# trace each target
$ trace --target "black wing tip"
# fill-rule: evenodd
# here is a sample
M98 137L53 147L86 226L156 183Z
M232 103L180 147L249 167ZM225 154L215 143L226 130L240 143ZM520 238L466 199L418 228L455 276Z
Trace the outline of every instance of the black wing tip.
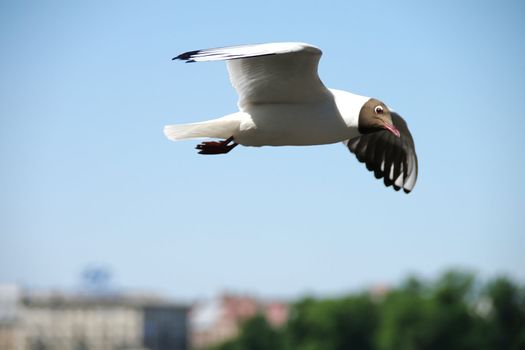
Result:
M392 187L397 193L402 189L405 194L410 194L413 188L405 188L406 182L407 174L403 172L403 185L399 186L395 184L396 179L401 175L401 165L405 170L408 166L408 158L411 151L415 161L416 178L417 176L417 159L411 135L403 119L397 114L393 114L394 123L401 131L403 137L402 142L386 131L381 131L369 134L365 134L348 140L347 145L348 149L355 155L358 161L365 164L368 171L372 172L375 178L379 180L382 178L383 182L386 187ZM380 158L374 148L368 145L366 149L366 153L362 152L363 148L359 144L364 143L374 144L380 142L379 146L388 148ZM381 165L378 159L383 159L385 163L384 169L389 169L393 163L399 164L394 167L393 179L389 179L389 173L381 169ZM393 144L394 150L392 148L390 144ZM369 152L369 150L374 150L374 152ZM399 160L400 155L402 159Z
M404 187L395 185L394 183L392 186L395 191L397 192L401 190L402 189L405 194L410 194L412 190L413 189L408 189ZM387 187L391 185L386 185Z
M391 187L397 192L401 190L402 189L405 194L410 194L412 190L413 189L409 189L402 187L404 186L399 186L395 185L395 182L387 177L385 173L379 169L374 167L373 163L368 162L365 160L360 160L356 153L353 154L355 155L357 160L362 163L365 163L367 170L368 170L373 173L374 177L379 180L383 180L385 187Z
M177 56L172 58L172 60L181 60L186 61L186 63L196 62L192 59L194 55L198 54L201 50L195 50L193 51L189 51L181 54Z

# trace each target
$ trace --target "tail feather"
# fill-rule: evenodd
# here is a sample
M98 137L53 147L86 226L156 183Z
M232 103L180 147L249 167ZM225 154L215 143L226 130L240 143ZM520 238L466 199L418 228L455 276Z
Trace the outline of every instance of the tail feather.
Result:
M164 133L167 138L173 141L202 138L221 138L226 139L232 136L237 129L238 131L239 121L231 118L221 118L209 121L187 124L168 125L164 127Z

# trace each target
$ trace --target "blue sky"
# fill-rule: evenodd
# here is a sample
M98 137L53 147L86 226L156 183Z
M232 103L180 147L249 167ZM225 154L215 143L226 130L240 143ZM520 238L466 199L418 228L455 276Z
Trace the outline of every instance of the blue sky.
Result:
M374 283L395 283L411 272L430 277L450 267L470 268L484 278L503 273L525 282L524 156L525 102L525 5L519 1L441 1L430 4L417 1L267 1L261 2L230 1L86 2L26 1L0 2L0 283L13 282L36 288L76 288L82 268L93 263L110 267L118 288L150 290L180 298L198 298L227 289L271 296L297 296L306 293L330 294L358 289ZM236 96L222 62L185 65L170 58L191 49L273 41L304 41L323 49L319 72L326 86L380 98L407 119L416 143L421 173L415 190L408 196L383 187L341 144L313 147L237 148L226 156L206 157L195 154L194 142L171 143L161 134L164 124L200 121L236 111Z

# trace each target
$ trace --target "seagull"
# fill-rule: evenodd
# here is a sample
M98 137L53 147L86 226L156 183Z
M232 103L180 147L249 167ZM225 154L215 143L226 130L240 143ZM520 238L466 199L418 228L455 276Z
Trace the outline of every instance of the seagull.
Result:
M169 125L164 127L165 136L172 141L205 138L220 139L220 141L204 141L196 146L199 154L212 155L228 153L238 145L249 146L300 146L330 144L341 142L379 179L383 178L384 184L409 194L414 187L417 179L418 165L413 138L403 118L380 100L340 90L326 88L318 76L318 65L322 52L319 48L305 43L289 42L245 45L188 51L173 58L187 62L226 61L231 82L239 97L238 104L239 111L213 120L188 124Z

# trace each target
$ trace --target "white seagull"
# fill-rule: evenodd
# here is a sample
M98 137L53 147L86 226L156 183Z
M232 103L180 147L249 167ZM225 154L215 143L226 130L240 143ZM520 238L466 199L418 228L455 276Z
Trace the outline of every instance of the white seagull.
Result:
M325 87L318 76L317 70L322 51L316 47L303 43L267 43L188 51L174 58L188 62L215 61L226 60L231 82L239 97L238 105L239 111L217 119L196 123L165 126L164 133L172 141L201 138L216 138L224 140L203 142L196 146L200 154L220 154L227 153L239 144L245 146L277 146L294 145L298 146L327 144L343 142L359 161L365 163L368 170L373 171L376 178L384 178L384 185L409 193L415 186L418 169L414 143L405 121L385 104L377 99Z

